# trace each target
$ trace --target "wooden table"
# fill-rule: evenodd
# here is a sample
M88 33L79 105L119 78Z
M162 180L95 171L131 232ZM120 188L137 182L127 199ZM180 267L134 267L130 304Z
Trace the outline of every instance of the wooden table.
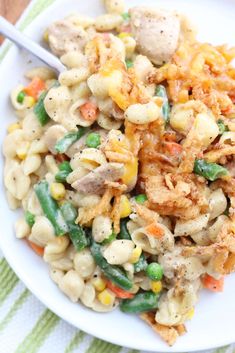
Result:
M0 0L0 15L3 16L9 20L10 22L15 23L22 13L23 11L26 7L29 4L30 0ZM0 36L0 44L2 40L2 39Z

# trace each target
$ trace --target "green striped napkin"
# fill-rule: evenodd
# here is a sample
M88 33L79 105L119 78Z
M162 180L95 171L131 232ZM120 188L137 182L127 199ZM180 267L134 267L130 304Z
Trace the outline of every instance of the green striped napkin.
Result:
M0 251L0 353L144 353L114 345L92 337L66 323L46 308L29 292L8 265ZM56 0L34 0L20 22L19 28L23 30L44 10ZM235 353L234 345L231 345L206 352L210 353ZM3 59L10 46L5 44L0 53L0 61Z

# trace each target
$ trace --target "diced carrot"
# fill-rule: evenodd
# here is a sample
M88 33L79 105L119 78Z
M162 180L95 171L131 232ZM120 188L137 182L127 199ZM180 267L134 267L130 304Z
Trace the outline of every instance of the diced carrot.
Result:
M218 280L207 274L202 278L202 283L205 288L211 291L216 292L222 292L224 287L224 277L222 277L219 279Z
M175 142L169 142L165 143L165 148L168 153L173 156L177 156L181 154L183 149L181 145Z
M37 100L41 93L41 92L45 90L46 86L44 81L38 77L34 77L30 83L29 84L29 85L24 88L24 92L28 95L32 97L36 100Z
M98 111L97 105L90 101L88 101L88 102L84 104L80 107L80 111L83 117L86 121L93 122L97 119L97 109Z
M114 285L112 282L108 281L107 280L106 286L107 284L107 288L109 288L118 298L125 299L130 299L134 297L134 294L128 292Z
M155 222L145 227L146 232L153 236L159 239L160 238L164 235L164 230Z
M65 161L69 161L70 160L68 156L64 154L57 154L54 156L57 162L60 163L64 162Z
M173 131L166 131L163 136L163 139L167 142L176 142L176 133Z
M41 247L30 241L31 240L26 239L27 242L29 246L33 249L36 254L42 257L44 254L44 248Z

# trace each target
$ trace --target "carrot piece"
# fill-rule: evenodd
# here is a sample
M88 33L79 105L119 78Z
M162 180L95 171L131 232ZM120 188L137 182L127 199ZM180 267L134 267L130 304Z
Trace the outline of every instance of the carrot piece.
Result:
M209 291L218 292L222 292L224 287L224 277L222 277L219 279L218 280L207 274L202 278L202 283L205 288L211 290Z
M164 234L164 231L158 224L154 222L149 225L145 227L145 230L151 235L159 239L160 237L161 239Z
M125 299L130 299L134 297L134 294L132 293L130 293L114 285L112 282L108 281L107 281L106 285L108 289L110 289L118 298Z
M175 142L169 142L165 143L165 148L168 153L173 156L177 156L181 154L183 149L181 145Z
M88 103L83 104L80 108L80 110L81 114L86 121L93 122L97 119L97 109L98 111L97 105L90 101L86 102Z
M43 248L39 246L27 239L26 240L28 244L33 250L36 254L42 257L44 254L44 248Z
M38 77L34 77L30 83L29 84L29 85L24 88L24 92L28 95L32 97L36 100L37 100L41 92L45 90L46 89L45 82L41 79Z

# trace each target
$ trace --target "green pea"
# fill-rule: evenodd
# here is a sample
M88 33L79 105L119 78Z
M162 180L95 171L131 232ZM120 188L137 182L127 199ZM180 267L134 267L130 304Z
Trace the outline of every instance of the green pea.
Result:
M28 225L31 227L34 225L35 221L35 215L28 211L26 211L25 214L25 219Z
M87 147L93 148L97 148L101 143L100 135L98 133L94 133L94 132L88 135L86 139L86 143Z
M136 196L135 195L135 199L137 203L142 204L146 201L147 201L147 196L144 194L140 194Z
M163 269L161 265L153 262L147 266L146 273L149 278L154 281L160 281L162 279L163 275Z
M24 99L26 95L25 92L22 91L18 93L20 94L17 95L17 102L19 103L23 103Z
M133 61L131 60L127 60L129 59L125 60L127 69L131 68L132 66L133 68Z

